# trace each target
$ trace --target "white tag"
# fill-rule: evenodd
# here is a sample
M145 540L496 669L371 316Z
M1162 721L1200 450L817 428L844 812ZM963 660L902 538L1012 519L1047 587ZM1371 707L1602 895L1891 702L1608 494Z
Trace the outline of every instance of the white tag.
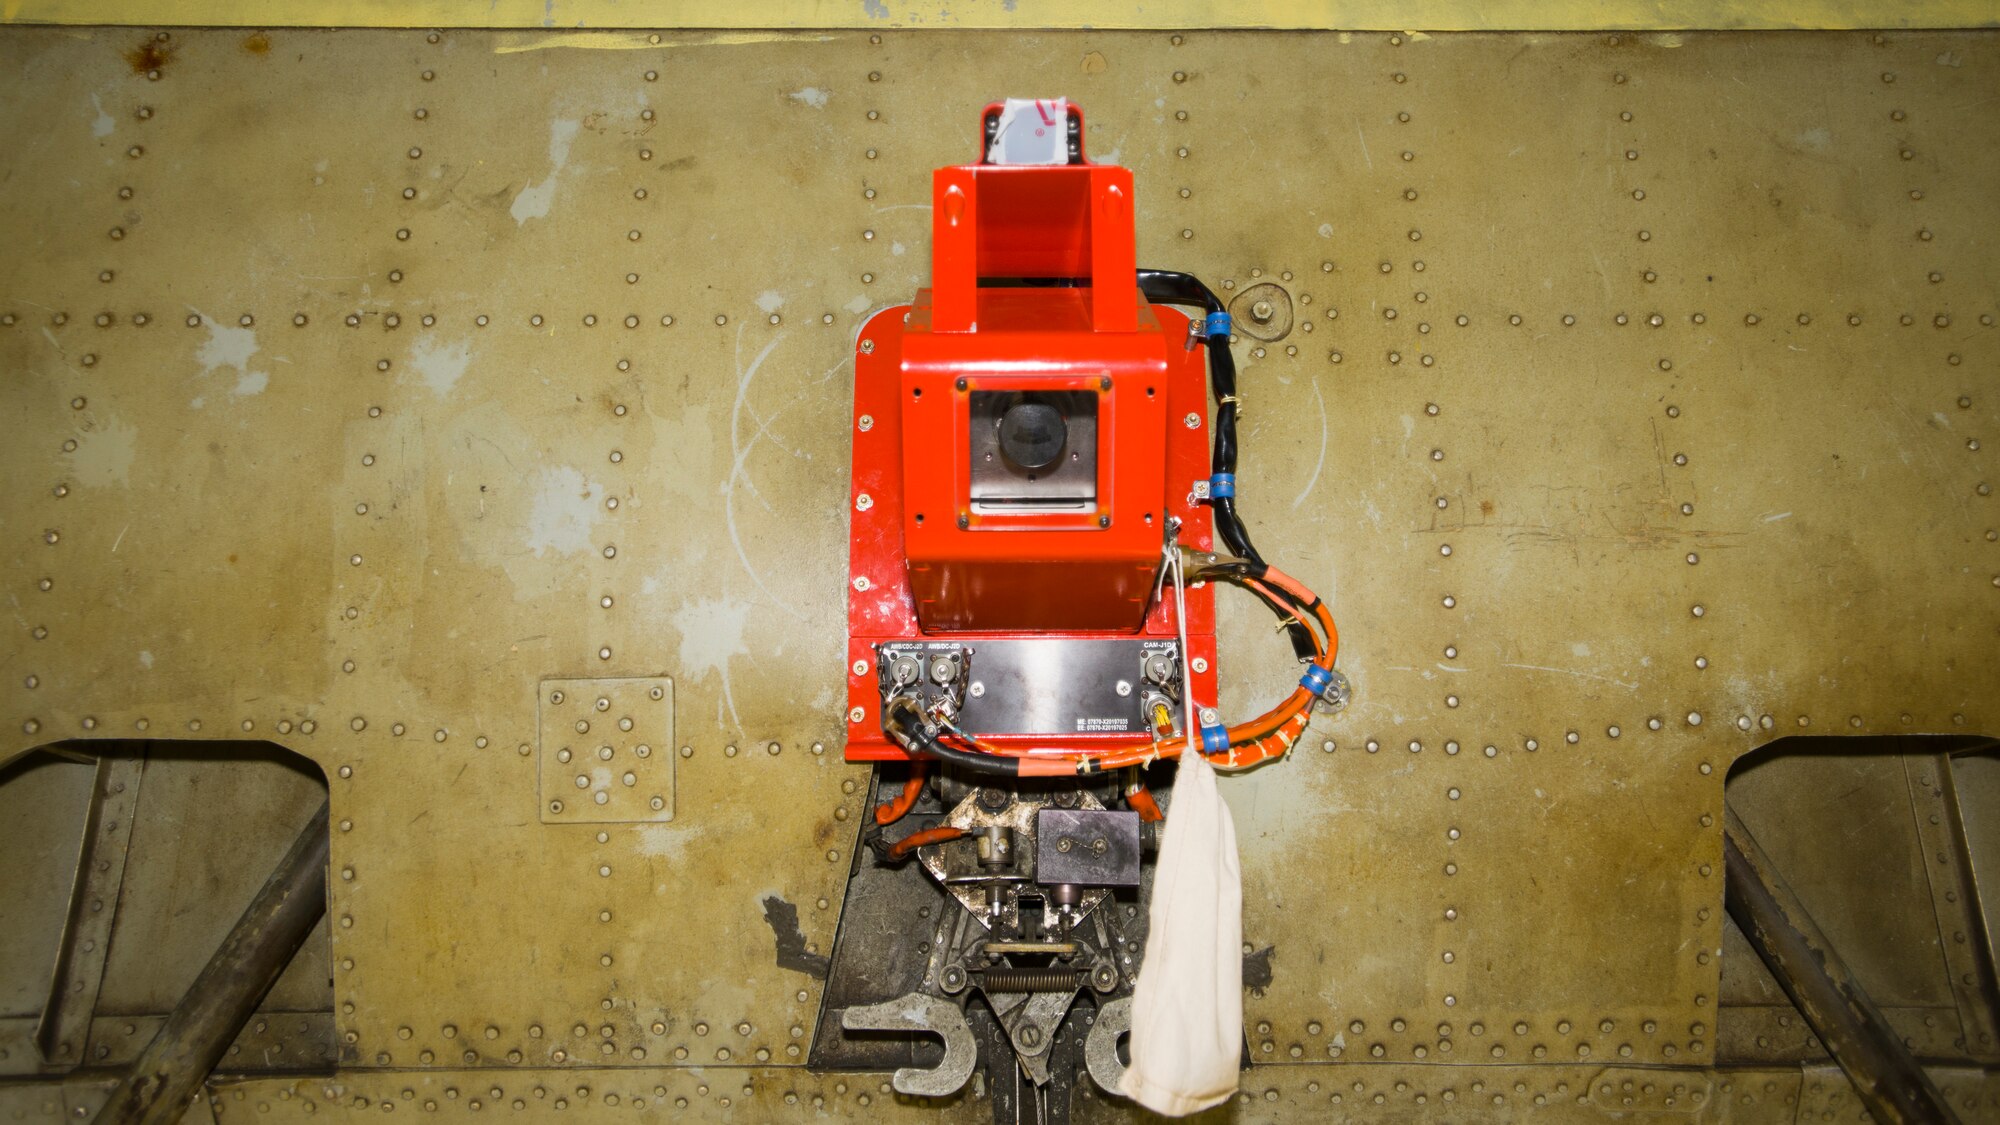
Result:
M1068 107L1066 98L1048 99L1020 99L1008 98L999 117L996 134L988 153L988 162L1004 165L1042 166L1067 164L1069 160L1068 133Z

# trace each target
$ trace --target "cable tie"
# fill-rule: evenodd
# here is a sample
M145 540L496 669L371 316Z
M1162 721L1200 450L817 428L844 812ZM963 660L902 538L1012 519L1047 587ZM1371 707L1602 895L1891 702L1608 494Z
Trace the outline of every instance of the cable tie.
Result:
M1209 479L1209 494L1211 499L1232 498L1236 495L1235 473L1215 473Z
M1219 311L1207 313L1205 320L1205 331L1208 336L1222 336L1226 337L1231 334L1232 324L1230 313Z

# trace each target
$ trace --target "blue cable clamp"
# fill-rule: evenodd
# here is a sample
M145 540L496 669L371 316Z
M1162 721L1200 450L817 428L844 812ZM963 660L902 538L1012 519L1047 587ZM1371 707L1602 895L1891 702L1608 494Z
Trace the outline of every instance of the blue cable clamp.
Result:
M1308 663L1306 671L1300 681L1300 685L1317 696L1323 696L1332 682L1332 674L1329 670Z
M1229 751L1230 746L1227 728L1219 723L1215 725L1205 725L1200 728L1203 752L1218 753Z

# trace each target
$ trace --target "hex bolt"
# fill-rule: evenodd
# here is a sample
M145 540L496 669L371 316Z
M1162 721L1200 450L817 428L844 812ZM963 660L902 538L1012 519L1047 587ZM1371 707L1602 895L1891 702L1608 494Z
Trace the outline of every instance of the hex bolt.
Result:
M1184 416L1184 423L1187 428L1192 429L1198 429L1201 425L1201 417L1198 413L1190 412Z
M1260 323L1266 323L1271 320L1275 312L1273 305L1267 300L1259 300L1252 305L1251 312L1252 319Z

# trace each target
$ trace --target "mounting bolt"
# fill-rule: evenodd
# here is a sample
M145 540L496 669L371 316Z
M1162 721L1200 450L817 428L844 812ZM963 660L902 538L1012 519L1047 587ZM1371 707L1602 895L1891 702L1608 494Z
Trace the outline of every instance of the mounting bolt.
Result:
M1199 713L1199 718L1202 724L1210 726L1216 725L1219 721L1219 712L1214 708L1211 707L1207 708L1202 708Z
M962 377L955 380L955 389L962 392L968 390L968 380Z
M1118 696L1123 697L1127 697L1131 695L1134 686L1128 681L1124 680L1118 680L1115 685L1115 691Z
M973 681L969 686L968 690L970 695L975 698L983 697L986 690L983 682L977 681Z
M856 659L851 667L855 675L865 675L868 670L868 662L864 659Z
M869 494L863 493L857 497L855 502L856 510L864 512L870 510L873 506L873 499Z
M871 581L865 576L856 576L852 581L853 588L857 591L864 592L871 588Z
M1100 528L1109 528L1112 519L1107 515L1103 515L1099 517L1098 524Z
M1272 304L1267 300L1259 300L1252 305L1251 312L1252 319L1260 323L1265 323L1271 320L1275 310Z
M870 339L865 339L861 341L860 349L863 354L872 354L875 348L874 340Z
M874 423L873 415L864 414L859 417L857 425L862 432L867 432L873 429Z
M962 530L969 528L969 516L965 513L960 513L957 518L957 527Z
M849 722L858 724L864 721L866 717L866 712L864 708L859 706L854 706L849 713Z
M1199 673L1205 673L1208 669L1208 662L1204 657L1196 656L1191 661L1191 667L1194 672Z
M1192 429L1199 429L1201 425L1201 418L1199 414L1195 412L1190 412L1184 416L1184 423L1187 428Z

